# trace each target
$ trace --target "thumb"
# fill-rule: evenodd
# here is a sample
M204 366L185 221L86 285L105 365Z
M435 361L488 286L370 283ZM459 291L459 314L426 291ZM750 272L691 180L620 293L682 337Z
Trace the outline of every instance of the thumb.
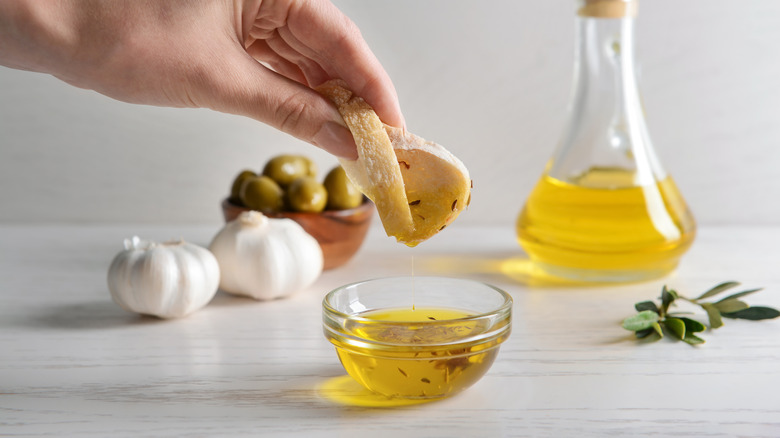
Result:
M250 117L319 147L336 156L349 159L357 159L357 151L354 139L334 104L312 89L269 70L252 58L247 58L236 73L219 75L218 82L231 82L218 85L211 90L213 102L209 106L214 110ZM238 81L224 78L240 78Z

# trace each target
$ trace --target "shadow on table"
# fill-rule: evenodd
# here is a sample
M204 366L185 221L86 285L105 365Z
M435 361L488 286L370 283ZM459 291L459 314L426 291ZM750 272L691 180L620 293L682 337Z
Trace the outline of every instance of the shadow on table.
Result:
M326 379L317 386L315 391L318 396L332 404L351 407L391 408L415 405L434 402L442 399L423 400L419 399L409 399L389 398L372 392L364 387L348 375L343 375Z
M262 305L275 300L262 301L254 299L250 297L231 294L219 290L211 301L206 305L210 308L214 308L218 307L222 308L237 307L241 307L249 305Z
M451 275L475 277L487 282L508 281L535 287L551 288L582 287L596 287L599 283L570 280L552 276L537 266L526 256L514 253L467 255L428 255L415 257L415 266L419 275Z
M29 326L45 328L82 330L80 329L104 329L134 325L160 324L166 321L154 317L132 314L122 309L116 304L109 300L96 301L53 305L30 317L26 322Z
M146 315L141 315L127 312L109 298L110 294L107 291L105 300L76 303L56 304L41 310L36 314L25 321L24 326L61 329L104 329L135 325L163 324L177 320L173 319L168 320ZM232 295L219 291L208 305L211 308L223 307L224 308L244 306L261 302L250 298Z

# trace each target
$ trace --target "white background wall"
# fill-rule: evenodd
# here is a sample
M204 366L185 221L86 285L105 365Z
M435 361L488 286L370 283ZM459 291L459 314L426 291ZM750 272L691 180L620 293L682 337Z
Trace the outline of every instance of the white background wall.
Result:
M570 91L573 49L573 1L337 0L336 4L355 21L395 82L410 131L445 145L468 166L475 184L471 208L455 224L511 224L558 140ZM226 195L234 174L245 167L259 169L268 157L283 152L310 154L326 170L336 161L324 152L249 119L201 110L182 110L128 105L60 83L54 77L0 68L0 222L111 222L220 223L219 200ZM780 2L776 0L643 0L637 34L643 92L651 134L663 163L678 183L700 223L780 224Z

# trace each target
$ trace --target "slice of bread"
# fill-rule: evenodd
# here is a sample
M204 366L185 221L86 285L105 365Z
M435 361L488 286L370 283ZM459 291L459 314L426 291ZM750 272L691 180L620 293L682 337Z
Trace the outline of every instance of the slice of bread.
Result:
M423 139L401 129L384 125L393 146L399 165L405 186L405 190L414 223L414 230L404 235L401 240L408 245L415 245L433 236L454 221L470 202L471 192L471 182L468 171L461 161L440 145Z
M358 159L354 161L341 159L341 164L350 180L375 203L386 233L409 246L414 246L434 235L451 223L470 202L471 181L464 164L440 145L425 140L401 129L383 125L371 107L361 98L354 95L342 80L332 80L316 89L335 103L355 139L358 151Z
M356 96L346 88L346 82L339 80L332 80L318 87L317 91L329 98L336 104L343 118L354 137L359 157L357 161L340 160L349 179L369 198L374 202L387 234L398 238L407 234L414 226L404 188L403 179L392 146L382 123L371 107L360 97Z

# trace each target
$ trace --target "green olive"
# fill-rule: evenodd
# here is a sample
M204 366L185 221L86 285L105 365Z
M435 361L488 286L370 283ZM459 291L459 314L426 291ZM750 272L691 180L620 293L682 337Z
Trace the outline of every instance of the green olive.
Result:
M248 179L244 182L240 192L240 196L241 200L245 206L254 210L275 212L283 210L284 202L284 193L280 186L270 178L266 176L261 176Z
M287 204L293 211L317 213L322 211L325 207L327 203L328 194L324 186L311 177L302 177L295 180L290 186L287 191Z
M348 178L344 170L341 166L336 166L328 173L324 181L324 186L328 193L327 208L333 210L341 210L354 208L358 206L362 203L363 197L362 193L356 188Z
M299 156L299 157L304 163L306 170L306 176L308 176L316 178L317 176L317 170L318 172L317 166L315 162L309 158L305 156Z
M244 170L238 174L234 180L232 185L231 190L230 198L231 202L242 204L240 197L241 188L246 180L250 178L257 177L256 173L250 170Z
M314 177L316 174L316 165L309 159L300 155L280 155L273 158L267 162L262 172L263 175L267 176L275 181L282 187L287 187L298 178L305 176L310 176Z

